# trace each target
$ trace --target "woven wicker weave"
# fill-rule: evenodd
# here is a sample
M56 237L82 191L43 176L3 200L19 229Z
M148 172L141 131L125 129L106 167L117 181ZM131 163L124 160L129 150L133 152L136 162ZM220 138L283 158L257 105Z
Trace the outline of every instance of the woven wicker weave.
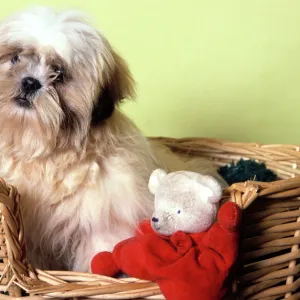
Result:
M300 160L299 146L293 145L267 145L236 143L207 139L177 139L157 138L173 150L193 156L204 156L212 159L217 166L224 165L242 158L250 158L265 162L269 168L276 172L282 180L271 183L248 182L235 184L224 191L223 201L236 201L244 210L244 226L242 231L241 252L235 272L236 278L232 294L234 299L263 299L271 300L287 298L291 300L300 299L300 197L300 171L298 167ZM164 299L155 283L134 279L115 279L95 275L70 272L33 270L27 265L23 236L23 226L21 218L19 203L19 196L15 188L0 180L0 289L7 294L0 295L0 299L5 298L11 299L21 297L23 290L30 294L29 299L41 299L45 297L59 298L126 299Z

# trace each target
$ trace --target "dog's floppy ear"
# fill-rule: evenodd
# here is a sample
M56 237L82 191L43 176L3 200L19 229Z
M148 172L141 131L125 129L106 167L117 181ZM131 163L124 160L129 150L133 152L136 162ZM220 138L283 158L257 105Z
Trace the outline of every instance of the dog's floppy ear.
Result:
M135 93L134 90L134 81L132 77L131 73L125 61L118 54L111 50L111 56L109 60L106 60L104 68L104 82L100 92L99 98L95 104L92 115L92 126L96 126L111 116L114 110L116 105L126 98L134 98Z

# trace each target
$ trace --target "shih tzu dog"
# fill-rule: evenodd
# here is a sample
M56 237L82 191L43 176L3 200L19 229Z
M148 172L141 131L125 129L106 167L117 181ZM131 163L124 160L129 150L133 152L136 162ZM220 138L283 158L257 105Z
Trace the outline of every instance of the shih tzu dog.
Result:
M158 167L171 171L185 169L213 175L222 181L210 163L204 160L188 161L172 154L159 145L149 143L132 122L117 109L122 99L134 97L134 82L125 61L114 51L106 39L78 12L70 11L58 13L48 8L40 7L27 10L9 17L0 24L0 177L17 187L22 197L21 203L24 221L26 242L29 260L33 266L45 269L67 269L87 272L94 253L105 250L110 251L117 242L133 235L137 223L152 213L152 199L147 186L150 173Z

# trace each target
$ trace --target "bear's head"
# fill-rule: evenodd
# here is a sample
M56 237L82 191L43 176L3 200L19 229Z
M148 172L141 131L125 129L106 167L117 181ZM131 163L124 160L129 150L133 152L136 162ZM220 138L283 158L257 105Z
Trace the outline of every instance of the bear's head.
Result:
M154 211L151 221L151 225L156 232L163 235L171 235L177 231L183 231L187 233L195 233L205 231L211 227L214 222L217 215L218 205L222 195L222 189L219 183L213 177L192 172L184 171L173 172L168 174L163 169L157 169L151 174L149 182L149 190L155 196Z

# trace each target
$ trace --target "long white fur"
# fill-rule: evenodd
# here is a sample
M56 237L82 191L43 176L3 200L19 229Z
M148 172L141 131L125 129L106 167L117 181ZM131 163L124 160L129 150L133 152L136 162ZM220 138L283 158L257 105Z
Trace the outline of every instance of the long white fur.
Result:
M36 267L55 269L69 269L88 272L91 259L97 252L106 250L111 251L116 243L133 235L138 222L151 215L153 207L153 198L148 190L147 184L151 172L157 168L163 168L168 171L183 170L197 171L217 177L221 180L210 163L200 159L192 161L175 156L158 144L149 143L132 122L117 109L101 128L89 128L92 107L113 58L111 50L103 36L98 33L96 29L75 12L65 12L57 13L47 8L35 8L20 13L6 19L0 26L0 45L20 45L24 48L34 48L42 58L38 66L34 65L24 73L16 74L16 78L22 78L29 72L40 79L46 87L37 99L36 111L25 111L13 105L10 99L14 92L9 87L6 92L0 89L0 177L17 187L22 197L22 210L24 217L26 240L30 262ZM64 115L57 97L44 96L51 88L51 83L47 82L48 67L45 62L49 51L53 51L60 55L83 80L74 85L74 101L69 102L80 115L81 127L73 139L60 140L60 123ZM8 61L0 65L0 82L9 81L5 76L10 67ZM66 93L73 93L70 88Z

